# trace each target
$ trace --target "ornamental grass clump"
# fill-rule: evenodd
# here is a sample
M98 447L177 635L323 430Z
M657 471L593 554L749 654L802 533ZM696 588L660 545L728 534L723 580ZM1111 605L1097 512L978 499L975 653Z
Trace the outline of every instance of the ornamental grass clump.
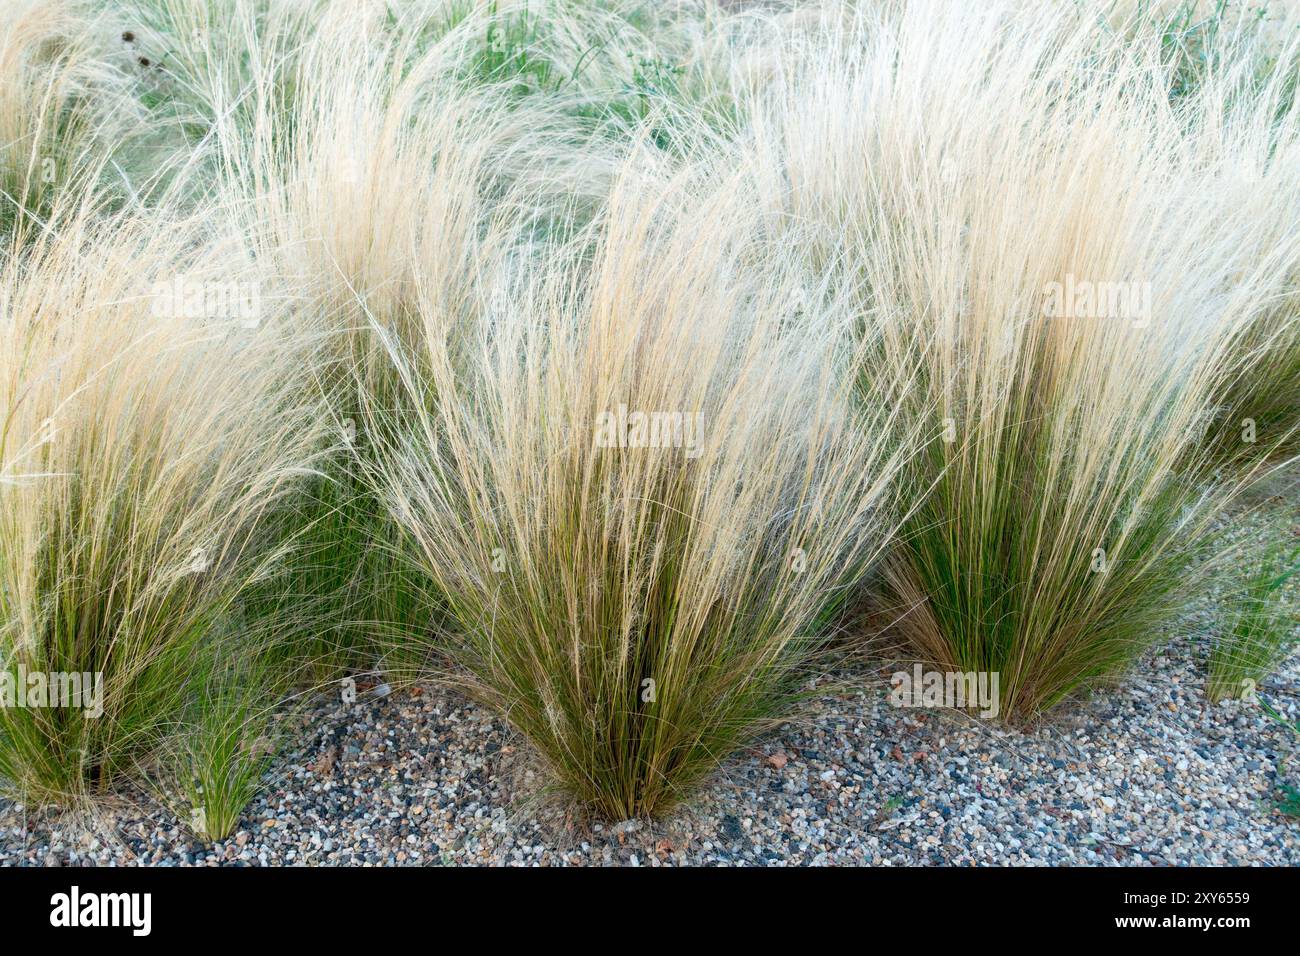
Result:
M1243 377L1292 402L1296 391L1281 362L1241 367L1242 343L1287 339L1299 248L1296 113L1283 76L1261 83L1253 73L1226 67L1201 77L1195 90L1172 99L1158 35L1129 40L1066 8L913 3L890 9L850 8L811 31L769 95L767 155L791 187L784 206L804 227L823 230L808 253L856 297L862 316L893 318L864 372L884 362L917 374L899 400L928 439L904 471L907 518L885 573L901 630L924 662L944 671L999 673L1002 715L1022 721L1123 672L1157 641L1184 601L1194 554L1213 517L1259 466L1217 484L1222 459L1211 431L1226 389Z
M213 219L100 218L84 206L56 215L52 231L21 249L9 249L0 267L0 668L14 683L90 674L97 698L0 707L0 778L26 800L68 803L111 788L127 774L155 763L170 739L189 732L199 673L231 668L263 653L283 623L258 619L243 602L253 589L279 572L291 541L265 533L281 510L291 508L325 443L325 415L302 381L308 370L271 297L229 250L201 243Z
M737 156L712 144L686 168L665 167L652 148L634 150L616 181L603 217L572 244L545 247L521 238L498 263L480 262L481 301L447 310L432 287L420 301L417 348L391 350L415 415L382 448L375 477L424 571L444 595L455 624L445 640L470 692L499 711L536 749L555 789L608 819L666 813L744 743L789 717L808 679L819 672L846 587L889 540L890 488L907 443L881 408L874 427L855 427L849 413L850 323L842 309L804 310L810 275L771 243L746 174L726 171Z

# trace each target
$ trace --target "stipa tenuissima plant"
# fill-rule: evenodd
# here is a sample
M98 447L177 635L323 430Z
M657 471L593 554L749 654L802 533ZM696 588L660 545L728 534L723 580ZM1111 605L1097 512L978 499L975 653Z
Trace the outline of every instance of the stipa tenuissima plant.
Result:
M309 372L283 326L260 311L256 277L235 270L228 252L197 241L212 219L187 224L178 218L100 222L81 208L57 219L51 233L7 257L0 269L0 666L14 685L62 674L89 675L99 691L89 707L63 701L0 708L0 778L28 799L66 801L110 786L127 770L152 761L193 711L197 674L219 662L262 653L276 629L249 618L241 600L257 582L276 571L285 542L264 532L314 464L326 418L300 379Z
M1120 671L1139 657L1176 610L1193 546L1231 488L1207 486L1219 461L1205 435L1243 335L1275 313L1297 261L1295 135L1275 123L1277 90L1213 76L1172 106L1158 44L1127 44L1066 9L911 4L890 13L832 20L776 91L769 156L780 158L795 217L826 229L812 253L857 294L863 314L907 317L889 326L922 331L886 338L871 359L919 372L903 401L930 438L907 471L910 514L888 572L904 630L924 658L945 670L999 672L1002 714L1024 719ZM1250 174L1280 187L1243 206L1242 163Z
M597 231L569 250L524 246L511 256L516 276L485 264L483 301L448 311L432 288L422 300L415 352L393 348L415 415L384 444L375 478L456 619L449 646L472 692L495 708L536 747L558 790L604 816L666 813L736 748L788 716L827 639L827 613L845 579L872 558L888 537L888 492L901 448L882 408L876 427L850 428L840 313L799 309L807 276L767 248L746 176L722 173L733 154L680 179L646 168L653 161L639 152L621 175Z

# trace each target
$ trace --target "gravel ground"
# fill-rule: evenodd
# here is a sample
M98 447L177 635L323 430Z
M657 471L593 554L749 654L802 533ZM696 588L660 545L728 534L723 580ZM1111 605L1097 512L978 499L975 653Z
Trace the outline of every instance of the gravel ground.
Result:
M1296 736L1253 705L1233 700L1211 708L1203 698L1196 646L1181 641L1151 659L1126 686L1024 735L935 711L894 709L881 685L819 706L818 712L725 767L716 783L669 822L586 826L568 821L539 792L521 746L502 724L460 698L427 687L353 703L320 702L294 750L283 755L263 795L249 808L236 836L214 845L197 844L161 809L147 804L102 814L96 828L0 803L0 862L29 864L474 864L813 864L1300 864L1300 824L1272 807L1280 782L1296 783ZM1299 655L1263 686L1268 698L1293 720L1300 716Z

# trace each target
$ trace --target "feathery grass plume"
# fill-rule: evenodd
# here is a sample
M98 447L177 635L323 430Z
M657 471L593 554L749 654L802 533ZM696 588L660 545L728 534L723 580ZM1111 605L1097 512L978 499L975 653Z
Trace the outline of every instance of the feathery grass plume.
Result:
M1131 42L1158 36L1169 71L1170 96L1190 99L1184 112L1191 134L1216 157L1211 179L1202 186L1221 208L1252 222L1260 243L1282 246L1294 232L1300 179L1295 172L1300 163L1296 94L1300 71L1300 8L1276 3L1250 4L1180 0L1164 4L1117 3L1111 12ZM1237 331L1227 359L1230 370L1219 385L1207 434L1213 456L1231 479L1261 464L1281 462L1300 454L1300 274L1292 274L1268 307ZM1236 127L1227 137L1222 127ZM1221 152L1232 149L1230 161Z
M355 30L346 18L324 18L300 52L294 83L298 91L293 128L278 131L274 101L257 81L248 96L264 104L251 132L234 126L221 129L222 151L251 157L222 182L233 204L242 207L251 247L302 288L304 297L319 297L328 308L323 322L349 339L367 339L368 325L354 321L362 308L396 317L411 297L415 279L427 268L441 269L440 281L468 270L490 202L501 200L511 185L546 199L556 216L580 203L586 178L587 203L593 206L608 174L592 161L571 172L567 149L580 145L555 108L539 102L511 109L499 86L466 84L454 76L462 38L449 38L414 52L415 37L403 33L382 42ZM544 209L519 210L542 220ZM329 82L311 82L328 72ZM335 315L350 306L353 315Z
M1181 577L1210 517L1234 489L1204 485L1213 463L1203 431L1239 337L1284 295L1298 260L1294 184L1270 207L1262 200L1244 217L1226 187L1238 158L1248 153L1261 173L1281 182L1291 153L1252 148L1274 135L1274 100L1230 81L1206 82L1173 104L1158 42L1128 43L1070 8L911 2L888 9L837 7L775 92L769 148L791 185L791 216L824 229L810 254L858 295L863 316L892 315L921 334L887 335L873 360L921 369L917 387L903 397L930 439L908 469L910 513L887 575L904 614L900 627L924 659L945 670L999 672L1002 716L1026 719L1131 665L1180 605Z
M1300 548L1281 534L1275 534L1260 547L1239 588L1229 599L1229 613L1222 630L1212 645L1208 665L1207 695L1213 703L1229 697L1250 696L1257 685L1283 662L1300 640L1300 614L1297 609L1295 581L1300 574Z
M272 76L253 76L247 98L261 111L248 129L232 123L215 131L219 153L246 156L220 183L227 204L237 210L250 253L295 293L305 330L320 347L309 361L330 404L341 450L314 493L314 506L299 537L300 572L289 593L318 608L299 654L323 680L352 668L373 666L375 656L411 648L408 632L428 633L438 622L438 603L400 557L400 531L359 477L375 440L360 420L360 396L397 417L403 396L372 327L411 342L417 285L439 289L440 307L454 309L469 294L478 259L492 256L483 239L488 218L498 214L524 219L539 234L564 229L576 209L597 207L596 186L605 179L597 150L577 151L578 135L560 107L548 102L513 103L501 88L481 81L471 86L457 76L464 36L448 36L436 42L392 26L385 31L359 30L349 17L322 16L296 56L294 126L280 130ZM500 209L506 190L515 186L541 198L526 208Z
M82 675L96 687L95 699L69 702L9 696L0 712L0 777L27 800L67 802L110 786L127 771L150 762L194 705L192 678L209 664L219 634L237 634L228 644L245 654L260 653L275 628L247 618L240 599L276 569L287 544L263 533L278 509L290 505L322 446L325 414L302 383L306 371L274 298L231 250L201 239L212 231L212 217L103 219L84 206L56 219L49 233L7 257L0 269L0 671L14 690L55 680L51 675Z
M442 591L459 627L451 650L471 692L494 707L537 748L558 791L608 818L665 813L743 743L785 719L826 644L826 612L848 572L869 563L889 536L888 491L904 451L882 408L876 428L854 429L849 417L843 330L830 308L799 315L807 276L770 251L746 174L724 172L738 158L725 151L675 174L650 152L637 149L617 180L597 231L566 249L525 244L512 257L513 270L479 259L480 300L449 308L436 286L420 285L418 352L392 348L415 414L385 435L376 475L386 500L418 549L423 569Z

